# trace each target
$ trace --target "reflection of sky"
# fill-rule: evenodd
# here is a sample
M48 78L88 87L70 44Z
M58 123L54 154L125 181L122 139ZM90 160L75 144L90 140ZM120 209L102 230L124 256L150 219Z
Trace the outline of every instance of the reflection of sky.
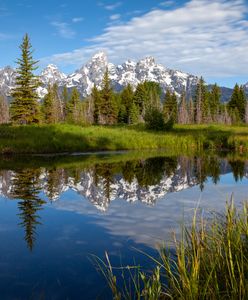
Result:
M119 200L112 201L107 212L101 213L85 199L71 191L64 194L58 202L54 203L54 208L59 209L73 211L85 215L92 215L92 223L97 224L107 230L111 235L116 237L124 235L127 239L131 239L137 243L145 244L152 247L159 241L169 239L173 230L178 232L183 215L186 220L190 220L194 209L199 206L200 210L204 212L217 211L223 211L226 203L232 195L237 203L248 199L247 191L248 183L248 178L241 181L235 182L232 174L226 174L221 176L218 185L213 185L210 178L205 185L204 190L201 192L198 186L175 193L170 193L160 200L152 207L145 205L139 202L129 203Z
M74 191L69 190L62 194L59 200L53 203L45 205L43 210L39 211L42 225L37 225L37 237L33 253L28 252L24 239L24 229L18 225L20 221L18 216L17 201L0 198L0 299L26 299L32 297L36 299L40 297L55 299L67 298L76 299L78 295L84 295L85 299L93 299L103 291L103 283L102 278L95 270L88 258L89 254L94 254L102 256L105 250L109 252L114 265L120 265L120 258L123 264L132 264L132 258L134 254L139 263L144 264L148 261L144 256L132 250L132 246L151 253L155 245L163 240L167 241L171 240L171 231L178 232L183 218L189 222L195 207L199 206L201 212L206 213L213 210L223 211L226 202L233 192L235 200L239 203L248 198L247 190L248 184L248 179L235 183L232 173L220 176L219 184L213 186L210 177L202 193L197 186L174 193L168 193L153 206L148 206L140 202L129 203L122 200L113 200L106 212L100 212L85 198ZM95 288L97 282L98 289Z

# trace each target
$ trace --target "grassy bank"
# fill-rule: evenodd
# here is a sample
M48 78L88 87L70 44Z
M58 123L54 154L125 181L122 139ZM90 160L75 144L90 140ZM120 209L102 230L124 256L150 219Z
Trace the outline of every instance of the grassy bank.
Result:
M84 127L66 124L55 124L57 125L9 126L4 125L0 126L0 153L13 153L17 154L32 153L49 153L80 152L110 150L129 150L152 149L159 149L163 148L172 149L178 149L178 151L196 151L204 149L233 149L245 152L248 151L248 127L206 126L202 125L182 126L176 126L171 132L154 132L145 130L143 126L115 126L111 127L97 126Z
M113 294L113 299L117 300L126 299L183 299L187 300L204 299L248 299L248 293L248 203L244 203L243 209L237 211L232 202L227 207L226 214L222 216L218 215L211 220L203 220L194 216L191 228L183 228L181 239L179 240L174 239L174 251L162 246L159 252L159 258L150 257L152 262L155 266L152 272L143 271L137 266L117 268L117 271L111 264L108 256L106 253L106 261L95 258L97 266L104 276ZM122 269L122 274L119 276L116 275L118 269Z

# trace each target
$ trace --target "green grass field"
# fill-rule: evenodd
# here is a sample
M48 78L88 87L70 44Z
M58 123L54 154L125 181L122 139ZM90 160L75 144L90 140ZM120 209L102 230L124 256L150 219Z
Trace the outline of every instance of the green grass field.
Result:
M145 130L144 126L93 126L85 127L67 124L58 124L54 125L11 126L7 125L0 126L0 153L5 154L64 153L95 151L110 150L130 150L161 149L177 149L177 151L199 151L205 149L209 149L220 150L218 149L236 150L243 152L248 152L248 127L243 126L224 126L214 125L210 126L204 125L178 125L172 130L168 132L156 132Z

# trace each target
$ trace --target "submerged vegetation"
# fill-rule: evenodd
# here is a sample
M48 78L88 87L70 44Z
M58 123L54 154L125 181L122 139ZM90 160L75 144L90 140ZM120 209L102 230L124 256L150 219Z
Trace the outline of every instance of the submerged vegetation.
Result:
M247 299L248 293L248 203L244 202L243 209L237 210L232 200L227 206L225 216L216 215L210 220L206 220L201 217L197 217L197 211L196 211L190 228L186 227L182 228L181 238L177 239L174 235L174 246L173 250L163 245L159 251L159 258L149 256L154 266L153 271L149 272L144 271L138 266L116 268L121 271L121 275L117 276L117 270L111 264L108 254L106 252L106 261L94 257L97 266L106 279L115 300L126 299L188 299Z

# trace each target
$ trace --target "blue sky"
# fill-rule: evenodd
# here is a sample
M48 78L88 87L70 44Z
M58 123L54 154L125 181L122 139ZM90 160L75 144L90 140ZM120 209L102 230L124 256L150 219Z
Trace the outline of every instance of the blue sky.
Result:
M198 75L202 75L208 82L217 82L222 85L232 86L237 82L241 84L248 81L248 19L247 15L248 7L248 0L192 0L188 1L160 0L124 0L101 0L97 1L83 0L60 1L56 0L33 1L29 0L0 0L0 68L9 65L14 66L14 62L20 53L18 47L25 32L30 35L32 44L35 50L34 57L39 59L41 68L50 63L55 63L63 71L67 73L72 72L83 64L95 53L102 50L106 51L110 62L121 63L130 58L136 60L151 55L155 57L157 62L170 68L177 69Z

